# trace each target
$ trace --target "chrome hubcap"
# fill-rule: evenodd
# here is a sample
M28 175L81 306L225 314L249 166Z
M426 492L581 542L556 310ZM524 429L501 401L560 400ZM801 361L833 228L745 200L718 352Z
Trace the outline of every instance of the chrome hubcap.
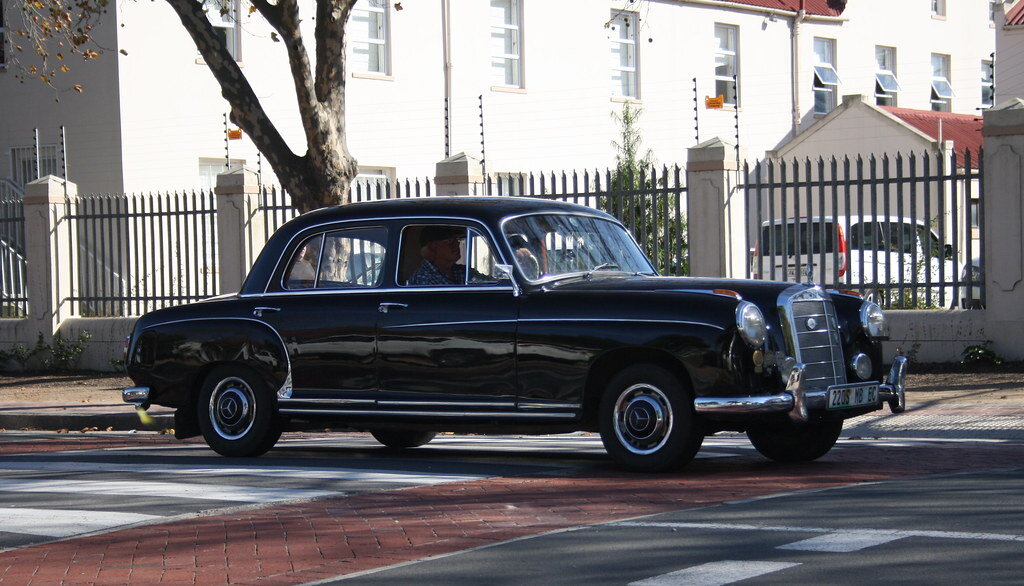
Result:
M671 433L673 422L671 405L666 395L657 388L647 384L637 384L628 388L619 396L614 409L614 431L620 443L632 453L643 455L654 453L663 447Z
M209 407L209 417L214 429L219 436L228 440L235 440L244 436L251 428L254 422L255 414L255 397L251 388L241 379L233 377L222 380L216 387L211 396Z

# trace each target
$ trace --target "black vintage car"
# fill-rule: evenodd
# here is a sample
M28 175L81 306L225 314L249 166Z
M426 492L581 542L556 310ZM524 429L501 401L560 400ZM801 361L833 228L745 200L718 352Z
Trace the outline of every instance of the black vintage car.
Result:
M179 438L202 434L212 449L226 456L258 456L273 447L283 430L327 425L366 430L387 447L405 448L423 445L439 431L554 433L578 430L599 431L609 454L626 469L649 471L679 468L694 457L706 435L725 430L745 431L758 451L776 461L814 460L831 450L846 419L889 406L894 413L904 410L905 358L897 357L886 375L879 341L888 335L881 308L852 294L800 283L660 277L623 225L609 215L587 207L538 199L436 197L349 205L307 213L281 227L266 244L239 293L152 312L139 319L129 342L126 366L136 386L124 391L125 401L146 407L154 403L176 408L175 433Z

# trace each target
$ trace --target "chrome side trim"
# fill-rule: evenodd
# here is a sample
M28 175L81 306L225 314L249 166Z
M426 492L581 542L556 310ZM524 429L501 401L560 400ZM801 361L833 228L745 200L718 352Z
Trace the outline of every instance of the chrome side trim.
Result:
M343 407L349 405L376 405L375 399L351 399L329 398L304 398L291 396L293 397L278 400L279 404L310 404Z
M515 409L515 402L479 402L457 401L427 401L405 400L378 400L376 404L382 407L468 407L496 409Z
M149 400L150 388L145 386L138 386L125 389L122 392L122 397L124 402L139 405L146 404Z
M678 324L704 326L723 331L727 328L718 325L702 322L680 320L638 319L584 318L526 318L517 320L520 323L541 323L560 322L564 323L569 322L589 323L594 322L604 323L613 322L638 323L655 323Z
M578 410L583 406L579 403L554 403L521 401L517 406L519 410L538 410L561 409Z
M349 416L435 417L448 419L461 418L518 419L572 419L576 418L576 413L528 413L489 411L461 411L457 412L435 411L368 410L341 410L333 411L309 409L283 408L278 411L283 414L332 415L341 417Z
M518 323L513 319L508 320L485 320L463 321L439 322L417 323L412 324L388 325L385 327L392 329L396 329L422 327L458 325L472 325L495 324Z

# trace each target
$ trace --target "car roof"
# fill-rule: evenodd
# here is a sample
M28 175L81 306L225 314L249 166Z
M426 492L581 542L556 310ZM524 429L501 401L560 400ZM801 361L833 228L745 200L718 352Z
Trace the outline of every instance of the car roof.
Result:
M394 199L353 203L347 205L322 208L302 215L289 222L289 228L299 231L309 226L330 222L351 220L412 217L471 218L490 224L495 223L506 217L539 213L576 213L597 214L616 221L614 217L590 207L561 201L539 198L495 196L432 196L428 197Z

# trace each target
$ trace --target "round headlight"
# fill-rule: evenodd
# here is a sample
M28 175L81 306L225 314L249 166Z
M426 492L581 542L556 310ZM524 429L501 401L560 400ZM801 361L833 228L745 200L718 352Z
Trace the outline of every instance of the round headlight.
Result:
M872 338L887 338L889 335L888 325L882 309L876 304L872 302L866 302L861 306L860 315L862 326L866 334Z
M739 332L745 343L752 347L756 348L763 345L767 334L767 328L763 315L757 306L752 303L743 301L737 306L736 313L736 321Z
M870 378L872 371L872 363L870 358L861 352L852 357L850 364L850 367L860 380L867 380Z

